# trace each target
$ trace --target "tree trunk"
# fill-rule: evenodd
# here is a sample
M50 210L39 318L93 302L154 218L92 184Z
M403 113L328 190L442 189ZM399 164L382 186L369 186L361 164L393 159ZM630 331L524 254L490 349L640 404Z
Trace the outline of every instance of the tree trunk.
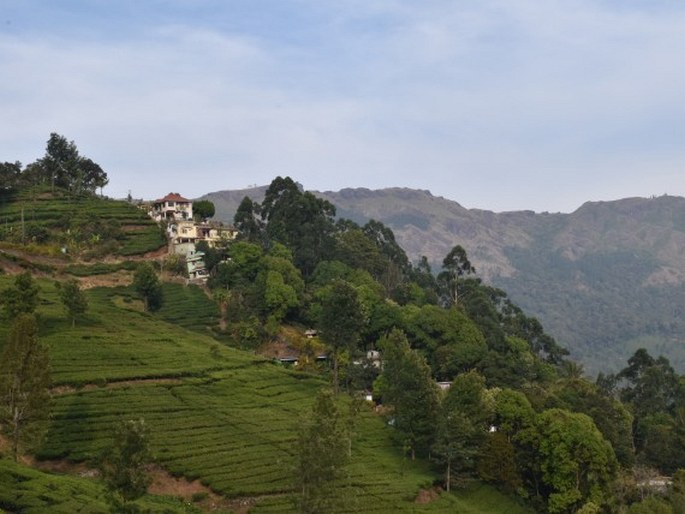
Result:
M451 459L448 455L447 462L446 485L446 491L450 493L451 481Z
M14 461L17 462L18 458L18 450L20 434L20 427L19 414L17 409L15 406L13 419L12 448L12 453Z
M333 373L334 391L336 395L339 393L338 372L338 359L336 354L333 354Z

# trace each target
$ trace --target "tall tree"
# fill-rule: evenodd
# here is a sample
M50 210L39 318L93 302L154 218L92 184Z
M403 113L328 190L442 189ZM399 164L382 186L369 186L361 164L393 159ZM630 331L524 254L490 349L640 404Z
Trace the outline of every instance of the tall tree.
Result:
M377 343L383 354L383 371L374 384L375 394L380 397L383 403L391 408L392 423L402 443L410 452L412 459L419 453L427 454L434 438L438 407L438 388L432 378L430 369L424 358L411 348L405 334L400 329L395 329L388 335Z
M84 315L88 308L88 302L84 292L81 290L79 282L73 278L64 283L56 282L56 286L59 292L59 295L65 310L72 323L72 327L74 327L78 316Z
M50 402L49 388L50 382L50 372L48 351L38 343L38 327L34 316L30 314L20 314L13 323L8 340L3 351L0 361L0 427L10 440L13 456L16 461L20 447L36 441L42 434L49 416Z
M334 225L335 207L329 202L319 198L309 192L301 192L297 184L289 177L277 177L268 188L261 206L261 216L266 226L265 231L268 242L278 242L288 247L293 253L294 263L302 272L303 276L308 277L314 270L317 264L331 255L334 244Z
M239 205L234 217L234 226L239 230L238 239L248 241L254 243L260 243L262 240L263 225L260 218L260 207L258 203L252 201L251 197L245 196Z
M147 468L152 459L149 443L149 430L143 419L122 421L116 427L112 445L103 452L100 463L101 472L109 493L115 512L139 512L138 508L132 503L146 493L151 481Z
M9 318L12 319L23 313L30 313L34 312L38 304L38 296L40 289L30 273L27 271L15 276L14 285L6 288L2 291L2 302L4 305L4 309Z
M469 371L456 377L446 395L441 402L438 419L436 440L433 446L433 451L445 465L446 473L446 489L450 489L454 470L459 478L467 476L475 471L476 463L476 458L485 439L490 420L494 414L494 401L491 405L486 398L485 379L475 371Z
M469 260L465 249L459 245L454 246L443 260L443 270L438 276L438 280L443 286L446 298L449 304L457 304L459 300L459 282L463 276L472 274L476 271Z
M336 404L334 394L328 390L322 390L317 397L310 416L300 427L298 441L298 459L296 473L296 486L299 492L297 502L300 512L314 514L332 512L339 507L342 499L339 488L345 477L345 467L349 461L350 436L349 423Z
M74 141L69 141L63 136L52 132L47 143L45 156L34 163L37 167L36 171L42 182L46 182L54 188L59 187L66 189L77 195L85 191L93 193L99 188L103 188L108 182L107 175L98 164L87 158L80 155Z
M339 280L334 282L331 289L325 297L322 305L319 326L321 330L321 336L330 348L330 352L333 363L333 378L334 390L337 394L339 388L339 361L342 354L345 350L352 352L356 347L364 320L358 295L356 289L347 282Z
M573 413L560 409L549 409L538 415L535 428L536 434L538 458L540 463L542 481L548 489L547 507L550 514L572 512L590 500L598 505L607 504L611 494L610 486L617 470L617 463L612 447L603 437L590 418L586 414Z
M134 273L133 286L134 290L140 295L144 303L144 307L146 311L153 311L161 307L162 299L162 289L157 274L150 263L144 263L139 266Z

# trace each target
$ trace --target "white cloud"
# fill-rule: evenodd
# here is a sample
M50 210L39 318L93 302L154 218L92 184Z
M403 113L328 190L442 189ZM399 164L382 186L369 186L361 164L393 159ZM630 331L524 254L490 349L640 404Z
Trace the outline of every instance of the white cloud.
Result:
M685 194L685 177L679 171L685 161L685 151L677 143L685 135L683 89L685 73L678 60L685 50L685 13L618 9L588 1L560 2L509 1L433 2L291 2L292 9L302 9L302 26L286 26L271 18L260 33L223 28L222 24L185 18L150 25L134 36L119 39L112 34L97 40L48 33L43 37L0 34L0 65L9 79L0 82L0 109L11 122L0 125L0 159L28 162L41 156L49 133L55 130L76 141L81 151L103 165L111 177L110 194L154 197L173 189L193 197L211 191L268 182L277 174L290 174L310 189L404 185L426 189L469 206L496 209L572 210L599 191L632 195L660 193ZM228 19L241 13L221 12L217 18Z

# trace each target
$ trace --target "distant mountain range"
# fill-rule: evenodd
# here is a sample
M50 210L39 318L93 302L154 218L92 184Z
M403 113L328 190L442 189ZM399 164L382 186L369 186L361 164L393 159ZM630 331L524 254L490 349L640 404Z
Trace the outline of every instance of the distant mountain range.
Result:
M646 347L653 355L664 354L680 372L685 372L685 197L631 198L608 202L588 202L571 214L522 211L498 213L476 209L466 209L457 203L421 190L398 188L371 190L361 188L314 193L336 205L338 215L362 223L375 218L391 228L410 258L415 261L425 254L438 272L441 260L455 244L463 245L482 280L506 291L512 300L529 313L538 317L546 329L582 363L589 374L620 369L637 348ZM201 197L214 202L218 219L230 222L244 195L260 202L266 190L265 186L252 189L214 192Z

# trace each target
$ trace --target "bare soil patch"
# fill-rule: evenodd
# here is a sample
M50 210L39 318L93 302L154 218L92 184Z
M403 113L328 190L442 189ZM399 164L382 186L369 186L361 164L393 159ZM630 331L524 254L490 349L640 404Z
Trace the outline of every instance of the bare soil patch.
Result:
M439 498L443 488L438 487L434 487L430 489L421 489L417 495L414 503L421 504L427 504Z

